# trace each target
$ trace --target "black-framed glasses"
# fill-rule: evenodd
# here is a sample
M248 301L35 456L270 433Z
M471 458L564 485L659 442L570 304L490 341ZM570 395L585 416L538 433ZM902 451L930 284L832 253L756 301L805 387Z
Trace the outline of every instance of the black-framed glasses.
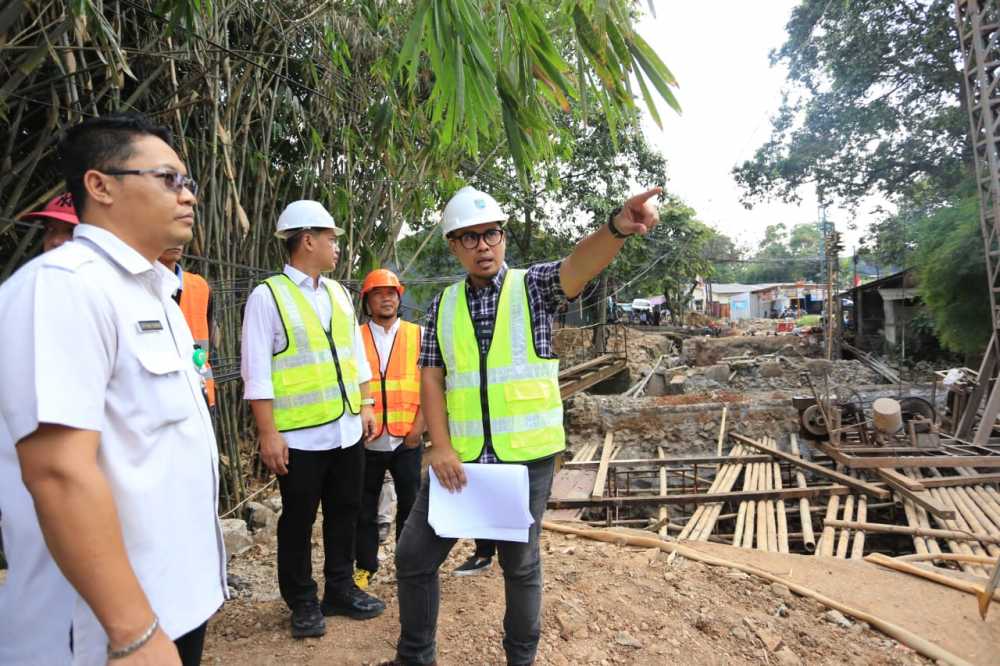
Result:
M107 175L117 176L126 175L151 175L162 179L169 190L176 193L180 193L185 188L189 190L193 195L197 196L198 188L197 183L190 177L173 170L160 168L153 168L149 169L115 170L101 171Z
M456 234L453 238L459 241L464 248L471 250L478 247L481 239L484 240L487 246L492 247L497 245L502 241L505 231L501 228L491 228L481 233L472 231L467 231L460 234Z

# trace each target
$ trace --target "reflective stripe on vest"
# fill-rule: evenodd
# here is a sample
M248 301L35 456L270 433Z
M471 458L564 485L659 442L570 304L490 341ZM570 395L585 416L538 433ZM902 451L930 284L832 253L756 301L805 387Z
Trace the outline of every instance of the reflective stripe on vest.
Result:
M381 361L369 324L360 327L368 361L371 369L370 394L375 400L373 408L376 421L376 433L380 436L385 428L391 436L404 437L410 432L420 404L420 380L418 364L420 345L420 326L401 320L390 349L384 378L381 371Z
M354 415L360 412L360 390L358 384L357 360L354 356L353 336L357 326L353 308L343 289L338 283L324 278L320 279L331 301L330 333L325 332L315 311L292 280L282 274L265 280L275 300L285 331L287 347L272 357L273 408L275 425L280 432L313 427L336 421L348 410Z
M489 351L485 358L481 355L469 309L464 281L449 286L442 295L438 309L437 335L445 365L446 397L450 435L453 446L463 463L479 458L488 435L498 458L505 462L526 462L550 456L565 449L562 403L558 383L558 359L540 358L534 349L524 270L508 270L500 294Z
M211 366L207 359L210 355L210 332L208 318L208 307L210 295L210 289L205 279L199 275L182 271L182 282L180 299L178 304L191 331L195 344L199 345L206 353L206 359L204 370L206 399L210 407L215 405L215 386Z

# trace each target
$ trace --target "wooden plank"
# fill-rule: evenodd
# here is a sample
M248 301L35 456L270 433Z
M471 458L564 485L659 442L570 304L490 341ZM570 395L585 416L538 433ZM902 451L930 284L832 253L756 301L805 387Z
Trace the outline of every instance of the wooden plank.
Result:
M736 433L729 433L732 438L775 457L788 462L819 475L824 476L856 490L879 498L888 498L890 494L887 490L805 460L800 457L789 454L776 449L772 449L754 440Z
M620 363L610 365L579 379L569 381L564 384L561 380L560 387L561 398L565 399L575 394L583 391L627 369L627 365L623 358Z
M565 369L559 372L559 379L562 380L564 378L579 374L584 370L617 361L622 357L611 354L604 354L590 360Z
M787 500L805 497L813 498L828 495L845 495L853 493L852 489L842 485L825 485L806 488L786 488L779 490L736 491L717 493L678 493L665 496L653 495L636 495L575 499L550 498L548 508L567 508L597 506L621 506L697 505L708 503L754 501L770 499L780 499Z
M728 407L728 405L725 405L722 412L720 427L717 443L717 450L716 455L722 457L722 448L726 432L726 422Z
M880 468L876 470L876 474L885 480L891 487L903 487L914 492L920 492L927 488L918 480L909 478L892 468Z
M585 469L579 470L569 470L564 467L554 474L551 493L552 497L567 498L589 498L596 474L596 470ZM582 508L550 510L545 512L546 519L561 520L578 520L583 510Z
M943 467L947 468L966 467L1000 468L1000 456L897 456L875 457L857 457L838 452L828 454L838 462L854 469L900 468Z
M944 519L955 519L955 510L945 506L933 499L927 491L925 486L920 486L924 489L920 491L914 491L907 485L898 482L896 477L899 474L893 475L883 475L880 473L886 470L877 470L887 483L897 494L910 500L930 513L935 516Z
M613 447L613 432L607 432L603 445L601 457L591 496L594 499L603 497L608 473L608 461L610 460Z

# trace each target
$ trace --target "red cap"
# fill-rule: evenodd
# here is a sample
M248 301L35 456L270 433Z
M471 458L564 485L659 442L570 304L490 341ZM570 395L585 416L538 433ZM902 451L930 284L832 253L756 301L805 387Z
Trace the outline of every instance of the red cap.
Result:
M79 222L73 202L71 194L67 192L54 197L41 211L32 212L23 216L22 219L39 218L46 218L66 222L75 225Z

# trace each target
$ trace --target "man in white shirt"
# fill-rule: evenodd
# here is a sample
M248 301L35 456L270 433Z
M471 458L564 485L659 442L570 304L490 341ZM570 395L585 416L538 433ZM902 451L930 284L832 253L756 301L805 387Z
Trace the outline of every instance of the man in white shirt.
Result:
M419 490L424 423L420 408L420 382L418 364L421 330L418 325L401 320L398 315L404 288L395 274L383 268L369 273L364 280L362 290L362 306L371 319L360 328L372 377L371 389L375 402L376 438L366 444L364 495L358 527L356 584L363 590L378 568L379 529L378 524L379 502L386 470L392 475L397 498L396 535L398 539Z
M155 261L164 248L191 240L196 187L170 143L169 133L132 114L91 119L69 130L60 148L60 162L81 221L74 231L74 240L31 261L0 287L0 338L18 343L0 346L0 438L0 448L15 445L21 470L50 553L77 594L72 620L74 664L145 663L194 665L200 662L206 621L223 603L226 587L225 554L217 517L217 446L192 359L193 339L170 294L177 288L176 277ZM44 624L61 609L39 609L24 603L19 620Z
M384 603L356 587L353 581L356 525L361 504L365 452L361 442L373 433L375 423L369 391L370 374L351 300L342 285L320 275L335 268L339 255L337 237L343 233L323 206L316 201L297 201L289 204L278 218L276 235L284 241L290 258L282 274L270 277L252 291L246 305L242 337L242 373L246 394L257 425L262 463L277 475L283 504L277 528L279 591L291 611L291 634L298 638L325 634L324 615L346 615L355 619L370 619L384 612ZM323 504L324 596L321 605L311 566L311 533L319 505Z

